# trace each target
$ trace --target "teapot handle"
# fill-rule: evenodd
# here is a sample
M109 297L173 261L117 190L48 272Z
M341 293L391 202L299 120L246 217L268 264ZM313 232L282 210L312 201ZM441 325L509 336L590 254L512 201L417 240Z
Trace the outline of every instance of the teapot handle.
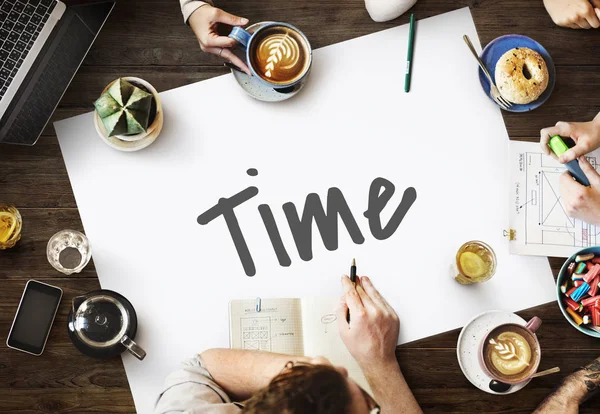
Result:
M77 296L73 298L72 303L72 312L74 316L82 303L86 300L88 296L87 295L83 295L81 296Z
M146 355L146 352L130 338L126 335L124 335L121 339L121 344L126 347L128 351L140 360L144 359Z

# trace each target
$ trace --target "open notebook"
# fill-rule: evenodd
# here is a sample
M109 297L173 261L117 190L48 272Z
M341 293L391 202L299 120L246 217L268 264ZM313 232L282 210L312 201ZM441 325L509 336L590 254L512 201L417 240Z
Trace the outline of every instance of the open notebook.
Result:
M308 298L261 299L260 313L256 311L257 300L234 300L230 302L230 347L236 349L259 350L293 355L312 356L323 356L330 360L334 366L342 366L346 368L351 379L372 395L372 392L360 368L343 343L338 332L336 310L339 303L339 297L306 297Z

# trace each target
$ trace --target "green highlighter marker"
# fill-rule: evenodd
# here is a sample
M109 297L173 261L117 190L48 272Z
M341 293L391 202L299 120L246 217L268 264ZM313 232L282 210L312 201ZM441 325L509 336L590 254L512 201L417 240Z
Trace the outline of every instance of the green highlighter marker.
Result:
M565 166L570 173L577 182L585 186L590 186L589 181L584 173L581 169L577 160L573 160L565 164ZM555 154L559 157L566 152L569 148L564 142L560 136L556 135L549 140L548 145Z

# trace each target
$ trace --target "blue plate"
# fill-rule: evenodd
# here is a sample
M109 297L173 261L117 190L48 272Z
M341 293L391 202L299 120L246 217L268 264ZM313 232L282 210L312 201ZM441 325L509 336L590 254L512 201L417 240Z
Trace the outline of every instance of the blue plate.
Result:
M491 75L495 81L495 70L496 64L502 55L509 50L517 47L522 48L528 48L537 51L544 58L549 74L549 80L547 88L541 96L536 100L528 104L515 104L507 110L511 112L526 112L537 108L543 104L550 96L555 85L556 73L552 59L546 49L541 44L526 36L513 34L499 37L495 39L491 42L483 49L481 58ZM479 77L481 85L484 91L492 101L496 104L490 93L490 86L488 80L481 69L479 69Z

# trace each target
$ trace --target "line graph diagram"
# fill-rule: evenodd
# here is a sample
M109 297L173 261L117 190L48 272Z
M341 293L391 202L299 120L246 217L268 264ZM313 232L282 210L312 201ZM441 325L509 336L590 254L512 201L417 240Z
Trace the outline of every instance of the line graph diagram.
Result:
M525 177L525 202L517 208L525 212L525 244L530 244L550 245L581 248L597 244L599 230L594 226L572 218L568 216L559 189L559 178L566 168L551 158L539 152L526 152L524 161ZM594 168L598 169L597 158L592 156L588 159Z

